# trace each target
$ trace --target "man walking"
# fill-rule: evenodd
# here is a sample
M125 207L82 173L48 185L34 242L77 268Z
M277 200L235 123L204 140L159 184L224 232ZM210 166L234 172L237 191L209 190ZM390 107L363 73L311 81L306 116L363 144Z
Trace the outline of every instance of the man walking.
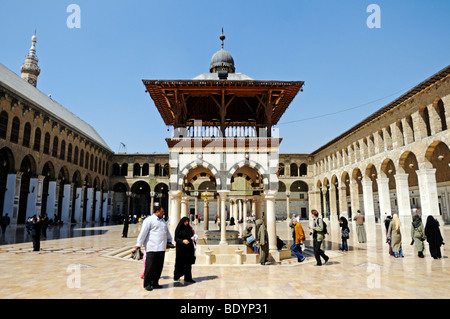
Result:
M163 269L165 253L168 242L172 242L172 237L169 231L164 218L164 209L162 207L152 215L144 219L141 230L137 239L136 248L139 248L145 244L146 255L145 264L145 269L143 282L143 286L146 290L150 291L157 288L163 288L159 284L159 280Z
M298 219L294 219L293 218L292 223L294 227L294 241L291 249L293 253L297 256L298 260L298 262L302 262L306 259L302 253L301 246L303 244L303 240L305 240L305 237L303 229L301 224L296 220Z
M328 263L329 258L320 247L325 237L324 226L324 224L322 218L319 218L319 214L317 210L312 210L311 213L313 217L314 221L314 227L309 227L313 232L313 246L314 254L317 263L316 266L322 266L321 257L324 259L326 265L327 261Z

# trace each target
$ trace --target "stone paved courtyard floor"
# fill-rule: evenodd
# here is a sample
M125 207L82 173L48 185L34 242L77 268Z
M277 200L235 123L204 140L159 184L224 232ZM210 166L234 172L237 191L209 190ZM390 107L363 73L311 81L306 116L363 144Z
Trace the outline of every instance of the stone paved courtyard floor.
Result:
M337 226L330 224L330 235L326 238L325 251L331 258L327 265L316 268L313 256L300 264L293 258L280 264L241 266L220 266L193 265L194 284L188 284L183 281L173 282L173 263L166 262L160 282L164 288L149 292L143 289L140 277L143 267L143 262L107 257L108 253L129 246L134 246L140 226L136 224L130 227L128 238L122 238L122 225L61 226L49 229L47 239L41 240L41 252L33 252L31 239L21 227L9 227L0 240L0 263L2 270L0 274L0 298L5 299L200 299L335 299L339 298L354 299L448 299L450 295L450 267L446 245L442 247L443 259L435 260L430 257L427 243L424 259L420 259L411 244L410 225L402 226L404 257L396 259L388 255L388 248L381 224L367 225L368 243L361 244L357 243L356 233L353 225L348 252L339 252L340 237ZM277 234L285 241L290 241L291 233L287 222L277 222ZM445 241L450 235L450 226L440 226ZM203 225L198 225L194 227L201 238ZM209 229L218 229L212 222ZM312 245L308 238L306 246ZM302 225L307 228L307 221Z

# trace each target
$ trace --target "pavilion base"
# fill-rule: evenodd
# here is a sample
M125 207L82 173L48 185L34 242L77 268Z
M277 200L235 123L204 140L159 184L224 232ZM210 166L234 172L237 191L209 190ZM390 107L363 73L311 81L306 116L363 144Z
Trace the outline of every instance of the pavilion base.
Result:
M230 244L226 245L214 244L198 244L196 252L196 265L256 265L260 264L259 255L254 253L252 249L248 248L245 244ZM291 258L291 250L285 247L284 249L277 251L273 254L269 252L269 262L277 263L284 259L288 259ZM175 262L175 249L166 252L166 261Z

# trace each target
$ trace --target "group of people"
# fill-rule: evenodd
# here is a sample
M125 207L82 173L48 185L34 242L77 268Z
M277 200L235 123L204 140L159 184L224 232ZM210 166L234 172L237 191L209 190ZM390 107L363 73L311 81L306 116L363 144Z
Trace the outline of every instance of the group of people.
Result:
M164 208L159 208L153 215L149 216L143 220L142 226L136 242L136 249L140 249L144 244L146 253L145 254L143 280L143 288L149 291L163 287L158 283L163 269L166 248L175 246L172 244L173 239L167 226L164 216ZM198 238L190 224L189 218L183 217L179 222L175 230L174 238L176 245L176 254L174 274L174 280L177 281L184 276L184 281L190 283L194 283L192 276L192 264L194 264L196 259L195 252L196 242Z
M439 223L436 218L431 215L427 217L426 225L424 226L420 215L416 213L413 217L411 228L411 239L412 237L411 245L415 245L416 250L419 258L424 258L425 244L425 240L428 241L431 258L438 259L442 258L441 251L441 246L445 244L439 228ZM387 216L385 220L386 236L386 240L389 245L389 254L396 258L400 257L404 257L402 244L401 223L397 213L392 216Z
M28 218L26 222L26 229L28 234L31 235L33 246L33 251L40 251L40 242L41 236L47 239L47 229L50 223L48 217L46 213L42 215L34 215Z
M313 238L313 246L314 256L316 260L315 266L322 266L322 259L324 260L324 264L328 263L329 258L322 249L321 246L324 240L327 233L327 228L326 224L320 216L317 210L312 210L311 213L314 222L313 226L309 226L310 234ZM306 258L303 254L302 247L306 238L306 236L302 226L300 222L300 216L296 216L291 219L290 223L290 227L294 230L292 232L293 240L293 244L291 248L292 253L296 256L299 263L303 262Z

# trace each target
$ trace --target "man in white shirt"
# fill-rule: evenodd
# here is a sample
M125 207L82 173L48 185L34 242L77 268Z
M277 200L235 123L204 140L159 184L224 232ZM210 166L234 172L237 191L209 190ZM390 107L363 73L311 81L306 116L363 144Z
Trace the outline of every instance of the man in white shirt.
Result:
M164 218L164 210L162 207L152 215L144 219L140 233L137 239L136 248L145 245L146 257L143 285L145 289L150 291L154 288L161 288L162 286L158 282L161 275L164 263L165 252L167 247L167 242L172 242L172 237L169 231Z

